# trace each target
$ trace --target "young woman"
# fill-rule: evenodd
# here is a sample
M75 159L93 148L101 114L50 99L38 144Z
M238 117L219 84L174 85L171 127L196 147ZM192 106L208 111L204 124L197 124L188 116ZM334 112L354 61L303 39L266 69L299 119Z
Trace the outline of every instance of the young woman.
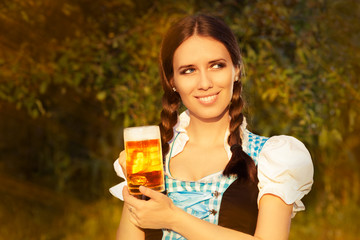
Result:
M242 62L236 38L227 25L219 19L205 15L198 15L184 18L173 26L164 37L161 52L162 83L164 92L160 126L162 138L165 167L165 180L167 196L141 186L140 191L151 199L147 201L140 200L130 195L124 182L113 193L125 201L117 239L228 239L288 239L291 218L296 212L305 209L300 199L311 190L313 169L310 155L304 145L295 138L287 136L276 136L269 138L255 135L246 129L246 122L242 112L243 102L241 95L242 87L241 80ZM123 151L115 165L116 172L123 175L119 160L124 166L125 158ZM178 111L181 101L188 109L179 116Z

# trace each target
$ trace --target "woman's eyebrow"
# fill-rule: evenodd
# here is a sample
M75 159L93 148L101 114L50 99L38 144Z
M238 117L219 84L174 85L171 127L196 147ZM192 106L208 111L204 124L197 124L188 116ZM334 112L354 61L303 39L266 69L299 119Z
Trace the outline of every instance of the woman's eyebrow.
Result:
M209 64L215 63L221 61L227 62L226 59L222 58L218 58L220 59L217 59L209 61ZM188 65L183 65L178 68L178 70L194 67L196 65L190 64Z
M188 65L183 65L178 68L178 70L185 69L183 68L187 69L186 68L194 67L194 65L192 64Z
M216 59L208 62L211 64L211 63L215 63L221 61L225 61L226 63L226 59L222 58L218 59Z

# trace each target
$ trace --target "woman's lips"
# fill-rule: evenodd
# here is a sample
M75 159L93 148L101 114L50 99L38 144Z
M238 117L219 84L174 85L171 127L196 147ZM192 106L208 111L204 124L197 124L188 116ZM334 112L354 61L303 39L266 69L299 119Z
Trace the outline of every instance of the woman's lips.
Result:
M200 96L196 97L199 101L200 103L205 104L211 104L215 102L218 96L218 93L217 93L213 95L209 95L201 97Z

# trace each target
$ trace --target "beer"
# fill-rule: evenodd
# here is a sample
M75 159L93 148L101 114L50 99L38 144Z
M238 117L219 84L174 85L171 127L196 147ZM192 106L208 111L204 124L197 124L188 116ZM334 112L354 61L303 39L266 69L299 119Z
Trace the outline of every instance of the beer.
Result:
M129 192L133 195L141 195L139 188L142 185L157 191L161 192L165 190L164 183L164 178L161 147L160 132L158 126L147 126L143 127L126 128L124 131L124 136L126 156L126 169Z

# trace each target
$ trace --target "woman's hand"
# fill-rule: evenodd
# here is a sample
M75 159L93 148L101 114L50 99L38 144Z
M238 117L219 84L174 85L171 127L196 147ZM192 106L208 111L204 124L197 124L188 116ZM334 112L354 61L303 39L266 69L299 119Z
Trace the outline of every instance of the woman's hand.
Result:
M126 154L125 150L124 150L120 152L118 160L119 163L126 178Z
M137 199L130 194L127 187L124 187L123 193L124 199L129 209L130 215L130 221L135 225L141 228L162 229L171 229L174 217L178 209L173 203L170 198L163 194L142 186L140 186L140 192L147 196L151 199L146 201Z

